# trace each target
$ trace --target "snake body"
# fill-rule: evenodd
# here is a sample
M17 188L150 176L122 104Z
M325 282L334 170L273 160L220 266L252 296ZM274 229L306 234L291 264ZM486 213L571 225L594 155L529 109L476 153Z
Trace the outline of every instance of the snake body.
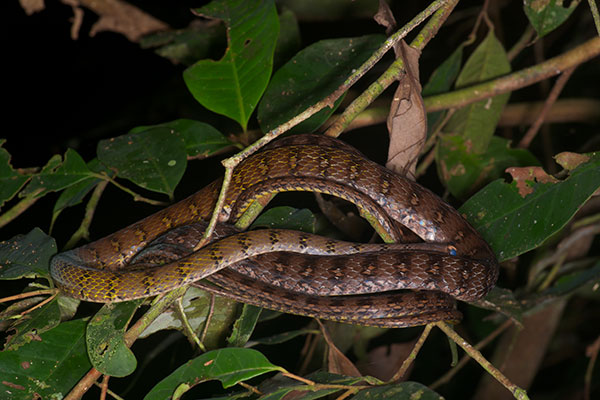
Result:
M220 185L219 180L178 203L100 240L55 256L51 263L51 274L57 286L67 295L89 301L104 302L122 301L162 293L206 277L218 286L202 283L202 287L239 300L275 309L337 320L362 320L371 325L398 326L412 325L436 319L457 319L451 297L469 301L483 296L494 286L499 267L489 246L455 210L422 186L398 176L361 155L358 151L338 140L316 135L298 135L278 141L247 158L235 169L223 210L219 217L221 223L235 223L256 200L265 204L275 193L293 190L314 191L338 196L356 204L362 214L371 215L376 223L396 240L406 240L405 226L427 243L398 245L366 245L337 241L294 231L268 230L244 232L224 237L197 251L192 251L198 240L181 234L180 230L206 220L212 212ZM153 249L159 248L169 233L176 237L186 237L182 253L177 257L163 257L161 266L151 265ZM416 289L420 292L398 293L372 293L397 289ZM451 244L458 254L449 254L442 244ZM321 297L323 295L354 294L337 298ZM362 293L371 293L365 296L353 296Z

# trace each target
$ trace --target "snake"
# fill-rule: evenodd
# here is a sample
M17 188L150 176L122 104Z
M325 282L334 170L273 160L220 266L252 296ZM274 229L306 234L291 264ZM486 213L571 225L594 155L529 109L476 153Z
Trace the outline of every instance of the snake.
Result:
M195 249L215 206L222 180L215 181L191 196L110 235L77 248L57 254L51 261L50 270L54 283L65 295L87 301L109 303L157 295L193 283L204 289L244 302L291 313L365 325L402 327L442 320L460 320L460 314L456 309L454 299L471 301L484 297L496 283L499 267L493 252L487 243L457 211L423 186L396 174L363 156L359 151L342 141L321 135L294 135L275 141L242 161L234 170L218 219L220 227L208 245ZM389 234L397 244L364 244L341 241L297 231L266 229L240 232L231 227L256 204L263 208L275 194L285 191L309 191L333 195L354 203L362 215L371 217L370 222Z

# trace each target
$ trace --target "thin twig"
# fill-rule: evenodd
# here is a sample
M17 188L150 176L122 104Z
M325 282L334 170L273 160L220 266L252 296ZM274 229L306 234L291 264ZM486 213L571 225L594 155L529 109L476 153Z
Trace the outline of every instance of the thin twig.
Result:
M23 299L25 298L34 297L40 295L52 295L57 293L57 289L42 289L44 290L40 290L34 291L21 293L16 295L0 298L0 303Z
M450 381L454 376L457 373L472 359L468 355L464 355L455 367L454 367L430 385L429 386L433 391L440 386ZM475 345L474 348L478 350L482 349L490 343L496 338L503 332L514 324L513 319L507 319L504 323L497 328L485 338Z
M238 384L248 390L248 391L260 396L264 395L263 394L262 392L255 387L244 382L238 382Z
M436 322L436 326L440 329L451 339L457 344L472 358L476 361L491 375L507 389L511 392L516 399L521 400L529 399L525 390L514 384L486 359L485 359L481 353L467 342L448 325L444 322Z
M513 61L516 56L525 48L530 45L535 33L535 31L532 25L528 24L523 34L513 46L507 53L507 57L509 61Z
M418 354L429 334L434 325L432 324L427 324L424 329L418 340L415 344L411 352L408 356L403 362L401 366L391 379L390 381L393 382L400 380L404 375Z
M103 378L102 382L100 386L101 390L100 400L105 400L108 388L108 383L110 379L110 376L108 375L104 375Z
M65 246L64 250L72 249L80 239L89 239L89 228L92 222L100 198L104 190L109 182L105 180L99 183L95 188L86 206L85 213L80 225L73 235L71 237Z
M599 36L600 36L600 16L597 5L595 0L588 0L588 3L590 7L590 11L591 11L596 28Z
M467 87L450 92L424 98L425 105L428 112L437 111L449 108L460 107L534 84L585 62L600 55L600 37L596 37L560 55L541 63L486 82Z
M590 400L591 387L592 381L593 370L600 350L600 335L594 342L594 343L587 347L586 351L586 355L590 358L586 371L584 381L584 400Z
M38 308L39 308L53 300L58 294L58 292L56 290L51 296L45 299L34 306L20 313L20 315L24 315L33 311Z
M182 302L182 297L180 297L175 301L176 311L178 316L181 321L184 333L193 343L195 343L202 352L206 352L206 348L198 337L195 333L185 313L184 308Z
M147 203L153 205L163 206L168 204L168 203L161 201L150 199L143 196L139 194L124 186L117 181L111 177L104 173L92 174L94 176L103 180L107 180L121 190L132 196L134 201L138 201Z
M523 148L528 148L534 138L542 125L548 113L560 94L562 90L576 68L572 67L559 76L556 81L546 100L543 108L533 124L528 130L519 143L518 147Z
M200 340L203 344L205 340L208 333L208 331L212 318L214 314L214 309L216 297L213 293L210 293L210 303L208 312L202 332L200 339Z
M7 211L0 215L0 229L15 219L24 212L30 207L39 199L38 195L44 190L40 188L37 192L31 193L21 200Z

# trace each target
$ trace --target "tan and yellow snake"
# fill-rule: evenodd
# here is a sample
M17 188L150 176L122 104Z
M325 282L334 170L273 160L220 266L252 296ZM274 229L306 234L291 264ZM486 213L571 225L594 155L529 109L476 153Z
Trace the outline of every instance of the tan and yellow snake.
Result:
M243 161L235 170L219 220L221 224L213 238L217 240L198 250L194 251L215 204L221 180L214 182L190 197L104 238L78 248L58 254L51 260L51 273L56 285L68 296L95 302L115 302L156 295L193 282L206 289L244 302L278 310L328 319L380 326L411 326L439 320L458 320L461 314L455 309L454 298L469 301L483 297L494 286L498 273L498 264L489 246L459 213L428 190L365 158L355 149L338 140L318 135L298 135L276 141ZM232 226L256 200L264 206L275 193L295 190L311 191L335 195L355 203L362 214L372 216L373 222L397 241L419 239L419 244L360 244L338 241L301 232L271 229L236 233Z

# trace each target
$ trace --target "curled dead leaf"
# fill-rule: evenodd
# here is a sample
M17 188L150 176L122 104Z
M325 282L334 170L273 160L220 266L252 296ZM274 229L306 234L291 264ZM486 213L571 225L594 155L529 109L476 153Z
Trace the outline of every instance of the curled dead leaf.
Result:
M419 80L419 67L418 62L421 52L409 46L405 42L401 42L401 55L403 59L405 68L405 74L399 78L399 84L394 96L390 109L387 124L390 140L386 167L410 179L415 179L415 172L417 160L425 142L427 132L426 121L426 113L421 93L421 86Z

